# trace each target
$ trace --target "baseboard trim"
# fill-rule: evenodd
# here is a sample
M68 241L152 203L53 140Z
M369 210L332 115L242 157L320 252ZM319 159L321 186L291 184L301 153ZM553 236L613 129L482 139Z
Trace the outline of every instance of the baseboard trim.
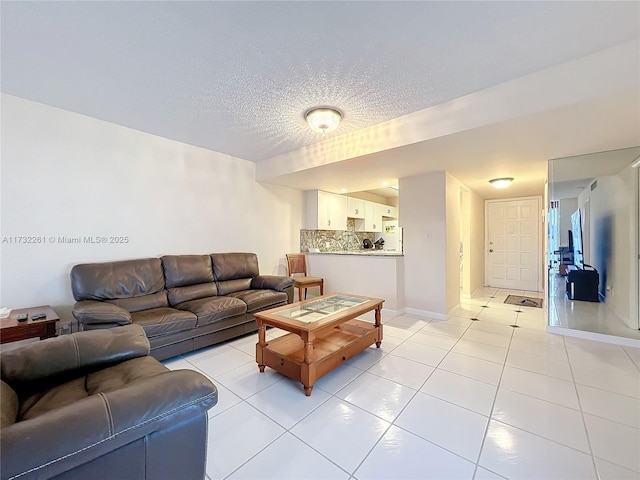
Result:
M571 337L595 341L623 346L640 348L640 339L627 338L581 330L572 329L561 327L548 325L545 330L550 333Z

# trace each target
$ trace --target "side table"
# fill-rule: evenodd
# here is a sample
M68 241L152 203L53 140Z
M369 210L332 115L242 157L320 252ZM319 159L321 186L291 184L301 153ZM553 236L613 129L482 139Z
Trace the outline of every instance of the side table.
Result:
M56 331L55 324L60 318L50 306L46 305L44 306L32 307L12 310L8 318L0 319L0 344L22 340L35 337L42 339L50 338L56 336ZM17 322L17 316L23 313L28 313L28 319L23 322ZM45 313L47 317L37 320L32 320L32 315Z

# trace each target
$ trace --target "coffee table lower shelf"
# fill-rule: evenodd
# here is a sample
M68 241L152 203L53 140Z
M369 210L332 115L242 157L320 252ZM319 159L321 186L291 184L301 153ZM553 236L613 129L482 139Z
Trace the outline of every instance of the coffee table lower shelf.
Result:
M375 343L379 348L382 337L381 326L377 326L369 322L353 319L324 331L318 332L310 346L310 350L307 361L305 361L305 344L299 335L291 333L271 340L264 346L259 343L256 345L257 359L261 372L267 366L292 379L303 383L306 395L309 396L316 381L367 348Z

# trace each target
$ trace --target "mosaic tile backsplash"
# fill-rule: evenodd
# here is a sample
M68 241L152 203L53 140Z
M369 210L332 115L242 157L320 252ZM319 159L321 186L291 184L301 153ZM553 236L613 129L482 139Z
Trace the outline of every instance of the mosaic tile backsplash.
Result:
M319 251L324 253L348 251L357 251L363 249L363 242L365 238L370 240L373 243L377 238L375 232L355 232L355 219L347 219L347 231L313 230L300 230L300 252L308 252L310 248L318 249Z

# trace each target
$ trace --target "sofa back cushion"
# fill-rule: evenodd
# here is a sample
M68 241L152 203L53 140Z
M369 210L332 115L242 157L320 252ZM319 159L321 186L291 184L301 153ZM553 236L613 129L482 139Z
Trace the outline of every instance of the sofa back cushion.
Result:
M211 254L214 276L218 286L218 295L226 295L238 291L250 289L251 279L259 275L259 271L257 255L253 253L222 253L220 254Z
M168 290L168 299L171 306L192 300L214 296L217 296L217 287L214 281L211 259L210 255L168 255L161 258L164 270L166 286Z
M107 301L117 304L130 311L136 311L146 309L168 306L165 289L165 280L160 259L155 258L140 259L112 262L81 264L74 266L71 271L71 283L73 295L76 301L87 300Z

